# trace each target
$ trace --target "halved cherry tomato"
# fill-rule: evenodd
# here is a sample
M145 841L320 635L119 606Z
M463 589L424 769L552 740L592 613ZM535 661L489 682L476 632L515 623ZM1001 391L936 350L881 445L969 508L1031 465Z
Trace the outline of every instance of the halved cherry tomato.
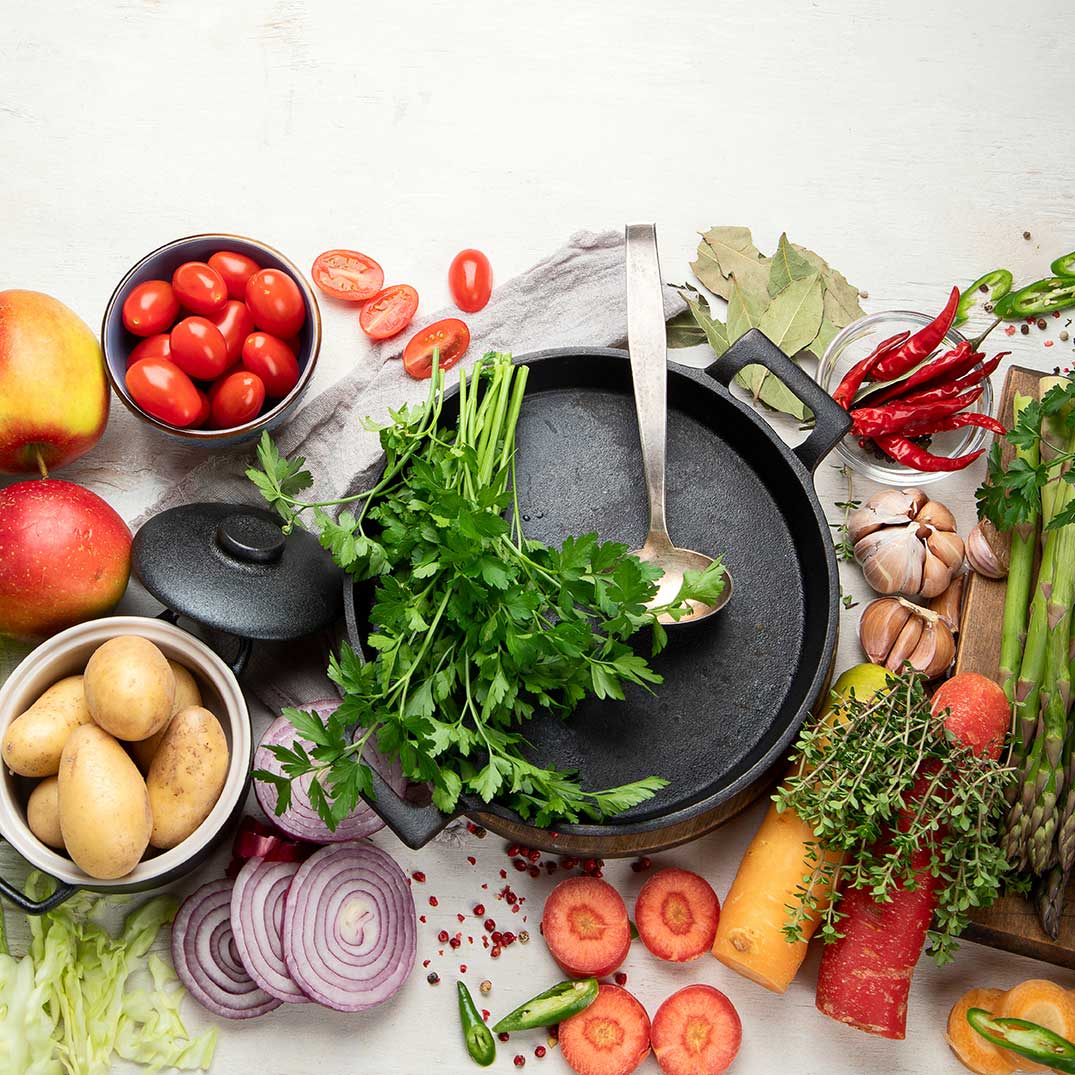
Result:
M228 298L228 291L224 280L220 273L205 262L191 261L180 265L172 275L172 287L181 304L194 314L207 317L222 310Z
M311 274L314 282L323 292L335 298L351 302L365 301L375 295L383 286L384 274L380 265L369 257L356 251L344 249L333 249L320 254L314 261Z
M223 279L226 285L229 298L243 300L247 283L250 277L259 271L260 267L256 261L246 255L232 251L219 251L208 257L208 263Z
M454 300L458 308L466 312L478 312L488 303L492 288L492 272L489 260L484 253L476 249L468 248L458 253L452 261L449 270L449 286Z
M125 299L122 309L123 325L133 334L144 337L167 331L172 325L179 313L179 301L169 283L161 280L150 280L137 285Z
M426 379L432 375L434 349L439 349L439 367L443 370L449 369L461 359L469 347L470 333L465 323L458 318L446 318L433 323L418 332L407 344L403 353L403 362L406 372L415 379Z
M199 415L201 408L199 392L189 377L176 365L168 359L152 357L141 360L127 371L125 381L130 395L142 410L163 422L181 428L191 426Z
M165 358L170 358L170 335L167 331L142 339L131 351L127 357L125 368L129 369L135 364L143 359L152 357Z
M249 278L245 293L245 300L252 314L257 327L282 338L293 336L299 331L305 320L305 308L301 291L293 278L287 273L278 269L262 269Z
M210 403L212 423L216 429L225 429L244 424L258 415L265 400L265 386L258 376L247 371L237 371L218 380L210 389Z
M267 396L281 399L296 385L299 375L299 367L295 354L285 342L270 334L258 331L247 336L242 346L242 367L258 376L264 384Z
M241 301L232 299L227 301L222 311L208 318L221 332L227 347L227 363L229 367L239 361L242 352L243 342L255 328L254 320L247 306Z
M219 376L228 367L228 349L223 335L213 323L204 317L192 316L183 319L173 329L171 335L171 360L189 376L202 380L211 380Z
M413 318L418 306L419 298L417 291L409 285L392 285L382 290L368 300L362 308L359 319L362 330L371 338L380 340L394 336L405 328Z

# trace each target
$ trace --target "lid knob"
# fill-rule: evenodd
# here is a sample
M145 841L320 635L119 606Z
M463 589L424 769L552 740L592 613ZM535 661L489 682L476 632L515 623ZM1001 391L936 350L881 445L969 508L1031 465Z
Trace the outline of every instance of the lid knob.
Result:
M248 563L270 563L278 561L282 556L286 542L285 536L276 524L262 515L241 513L226 516L217 527L215 537L217 545L230 557Z

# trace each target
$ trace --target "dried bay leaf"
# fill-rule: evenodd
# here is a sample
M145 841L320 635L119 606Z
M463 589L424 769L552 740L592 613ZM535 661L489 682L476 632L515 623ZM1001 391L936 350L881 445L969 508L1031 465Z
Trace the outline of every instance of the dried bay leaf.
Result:
M842 273L832 267L822 258L814 252L798 244L790 243L791 248L819 272L822 278L824 293L824 313L839 329L866 315L859 303L859 289L850 283Z
M690 309L685 309L666 321L666 335L668 348L673 349L692 347L706 342L705 332L699 325Z
M811 343L820 331L823 313L823 295L821 278L817 273L809 277L792 282L770 302L762 315L758 327L769 339L787 355L794 355Z
M697 258L691 265L692 270L705 287L722 298L729 299L731 291L731 277L735 278L742 286L751 290L764 290L768 281L769 262L755 245L749 229L736 226L712 227L702 235Z
M704 296L697 292L686 291L681 293L688 305L689 310L717 357L721 355L727 350L729 343L726 326L712 316L708 303Z
M767 289L769 297L775 297L794 281L806 278L820 270L789 243L786 232L781 234L776 252L771 259Z
M820 360L823 356L829 345L836 336L840 330L827 316L823 316L820 328L816 337L805 349L810 352Z
M769 301L762 295L753 293L740 286L734 280L729 299L727 322L727 336L729 343L736 341L751 328L758 327Z

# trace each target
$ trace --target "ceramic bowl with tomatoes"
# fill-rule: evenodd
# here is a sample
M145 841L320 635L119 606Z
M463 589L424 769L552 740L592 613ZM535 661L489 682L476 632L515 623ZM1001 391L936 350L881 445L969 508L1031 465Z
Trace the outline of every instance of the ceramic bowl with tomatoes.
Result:
M312 289L294 264L274 248L253 239L227 234L201 234L175 240L147 254L124 275L108 302L102 324L102 343L111 387L132 413L161 432L209 447L248 441L279 424L297 407L313 376L321 341L320 311Z

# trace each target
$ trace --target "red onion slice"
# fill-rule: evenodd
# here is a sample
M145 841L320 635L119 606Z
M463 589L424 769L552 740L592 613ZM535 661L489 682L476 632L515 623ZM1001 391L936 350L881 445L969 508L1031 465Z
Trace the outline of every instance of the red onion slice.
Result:
M410 889L399 866L383 851L366 842L326 846L301 865L295 875L285 909L283 940L285 959L291 977L307 996L330 1008L350 1012L364 1011L389 999L407 979L416 960L416 913Z
M231 898L231 921L236 949L243 965L254 980L264 991L286 1003L308 1003L309 999L289 976L284 958L282 936L285 901L294 876L300 866L297 862L267 861L256 857L246 862L236 878Z
M384 827L384 823L371 806L363 801L331 832L308 800L312 773L292 781L292 799L288 808L280 817L275 814L277 795L273 785L259 780L255 780L255 791L258 802L264 812L280 830L296 838L322 844L353 841L371 835ZM307 750L312 750L314 745L298 735L294 726L284 717L279 717L267 729L255 754L254 767L282 774L282 765L267 747L274 745L291 746L297 738ZM374 768L398 794L402 795L408 783L398 766L387 761L370 742L363 752L364 760ZM322 700L300 707L326 717L339 707L339 700Z
M183 903L172 925L172 956L176 973L193 997L210 1012L229 1019L244 1019L256 1017L280 1006L281 1001L260 988L243 966L233 938L231 919L232 881L222 880L205 884Z

